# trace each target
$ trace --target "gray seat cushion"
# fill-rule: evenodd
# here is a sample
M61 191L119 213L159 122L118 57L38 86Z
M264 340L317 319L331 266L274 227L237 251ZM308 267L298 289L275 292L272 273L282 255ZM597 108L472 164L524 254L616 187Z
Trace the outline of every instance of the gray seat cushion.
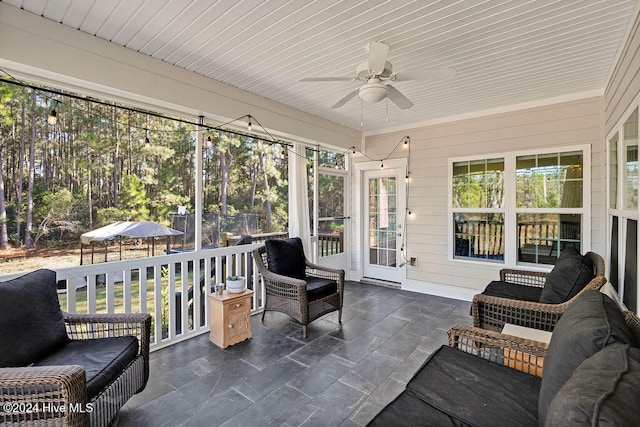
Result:
M14 367L27 366L65 345L69 340L67 335L63 316L57 295L56 272L49 270L41 269L6 282L0 282L0 324L2 328L0 335L0 367Z
M594 277L594 268L591 259L580 254L571 245L563 250L561 255L554 267L547 277L544 288L541 293L539 301L543 303L559 304L569 300L579 293Z
M462 425L466 424L482 426L513 425L514 420L518 420L519 425L538 426L537 414L538 400L541 378L529 375L447 346L443 346L432 354L426 363L408 383L406 391L421 402L445 414L447 420L451 418L457 420L453 425Z
M337 292L337 283L335 280L320 278L312 277L308 276L306 279L307 283L307 297L309 302L318 300L324 298Z
M601 425L637 427L640 417L640 361L640 349L621 343L613 343L585 360L574 372L572 376L558 392L550 404L546 420L547 426L572 426L581 425L586 426Z
M482 293L482 295L492 296L527 301L539 301L542 290L541 287L521 285L517 284L499 281L491 281Z
M538 415L543 426L551 401L568 380L579 365L588 358L612 343L619 342L626 344L635 344L632 334L628 330L623 316L618 306L609 297L598 291L590 290L580 295L566 310L555 327L549 346L545 362L539 401Z
M428 427L432 426L445 427L467 427L469 425L429 405L422 401L414 394L409 391L404 391L392 402L388 405L371 420L367 425L369 427L386 427L395 426Z
M120 375L125 369L137 356L139 347L137 338L132 336L118 337L71 341L57 351L35 363L34 366L71 365L79 365L84 367L87 381L87 394L89 399L93 398Z

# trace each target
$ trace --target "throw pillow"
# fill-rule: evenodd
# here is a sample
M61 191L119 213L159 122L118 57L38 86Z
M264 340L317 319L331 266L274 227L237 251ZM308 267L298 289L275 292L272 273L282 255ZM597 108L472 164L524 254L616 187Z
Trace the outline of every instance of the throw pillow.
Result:
M578 425L589 426L599 425L624 426L637 426L640 418L640 395L637 391L640 387L640 349L632 347L626 344L615 343L606 347L583 362L575 371L571 377L555 396L549 407L545 426L574 426Z
M0 349L0 367L13 367L28 366L63 346L69 341L57 293L56 272L49 270L41 269L6 282L0 282Z
M561 255L554 267L547 277L544 288L540 296L540 302L554 304L559 304L569 300L579 293L594 277L594 269L593 264L589 258L583 256L572 247L568 247L563 250Z
M600 291L590 290L582 294L569 306L555 326L545 361L538 406L540 425L544 425L550 403L581 363L608 345L617 342L635 345L635 340L627 328L623 315L618 305Z
M268 269L274 273L286 276L304 280L306 276L306 268L305 257L301 239L297 237L293 238L280 240L268 240L265 242L268 264Z

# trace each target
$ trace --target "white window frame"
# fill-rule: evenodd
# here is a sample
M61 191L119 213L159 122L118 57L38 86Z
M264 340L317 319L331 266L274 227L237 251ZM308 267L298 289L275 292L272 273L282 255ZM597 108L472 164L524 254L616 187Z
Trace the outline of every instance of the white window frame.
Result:
M517 215L523 213L580 214L582 218L581 231L581 252L585 252L591 249L591 147L588 143L579 145L555 146L517 151L491 153L479 155L448 158L448 206L447 210L448 238L448 260L453 262L483 265L500 264L506 267L513 266L525 266L529 269L544 271L548 271L554 266L546 264L542 264L518 262L517 257L518 250L517 233ZM583 204L581 208L551 208L547 209L533 208L516 208L516 158L520 156L535 155L542 155L552 153L577 152L582 152L583 160ZM487 159L504 159L504 208L453 208L453 164L457 162L486 160ZM505 246L504 260L458 258L454 257L454 234L453 213L494 213L504 212Z
M614 216L618 217L618 261L617 265L619 284L616 296L621 304L624 299L624 291L626 251L627 220L639 221L640 217L639 211L640 207L630 209L626 207L626 191L627 173L625 160L626 152L624 133L624 124L638 108L640 122L640 94L629 106L616 124L605 138L606 154L606 220L607 228L605 233L606 237L607 257L605 261L606 269L606 277L610 277L610 265L612 245L611 234ZM611 177L610 172L611 153L610 141L618 133L617 150L616 156L617 162L616 207L612 208L610 204L611 189L610 184ZM640 238L637 238L637 252L638 256L636 268L640 268ZM636 304L640 308L640 293Z

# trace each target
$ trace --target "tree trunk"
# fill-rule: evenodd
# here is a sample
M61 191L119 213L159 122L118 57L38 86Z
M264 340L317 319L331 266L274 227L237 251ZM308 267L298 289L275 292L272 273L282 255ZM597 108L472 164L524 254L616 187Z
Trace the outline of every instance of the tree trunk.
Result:
M35 168L34 162L35 158L36 123L36 117L35 113L36 107L36 94L34 90L32 95L31 124L31 135L29 157L28 185L27 204L27 214L25 236L25 245L28 249L32 247L32 239L31 235L32 231L33 209L33 191Z
M8 243L7 226L7 220L5 200L5 195L3 173L4 175L3 158L3 148L4 144L0 144L0 248L5 249Z
M17 201L16 214L17 218L16 219L16 246L20 246L22 243L22 207L23 185L25 146L26 134L25 136L26 124L26 111L24 97L21 97L21 119L22 123L21 130L21 138L18 163L17 161L18 174L16 194Z
M233 159L232 155L229 148L224 151L220 151L220 165L221 173L220 196L220 211L221 215L227 215L227 197L228 175ZM222 140L222 135L220 135L220 140Z
M92 200L92 159L89 155L89 159L87 171L88 176L87 177L87 192L88 214L88 224L89 230L93 230Z
M255 205L255 200L257 185L258 165L253 163L252 168L252 176L251 193L250 204L250 208L252 211Z
M265 166L265 154L260 151L259 157L260 165L263 175L263 188L265 193L266 199L265 203L266 213L266 231L269 232L273 230L271 230L272 216L272 210L267 172Z

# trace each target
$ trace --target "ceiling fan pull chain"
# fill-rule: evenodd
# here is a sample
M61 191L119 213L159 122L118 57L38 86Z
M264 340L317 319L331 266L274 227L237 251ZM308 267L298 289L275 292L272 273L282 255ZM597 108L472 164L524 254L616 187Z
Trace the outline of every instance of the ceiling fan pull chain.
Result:
M385 122L388 122L389 120L388 112L389 110L389 101L387 97L386 102L386 115Z

